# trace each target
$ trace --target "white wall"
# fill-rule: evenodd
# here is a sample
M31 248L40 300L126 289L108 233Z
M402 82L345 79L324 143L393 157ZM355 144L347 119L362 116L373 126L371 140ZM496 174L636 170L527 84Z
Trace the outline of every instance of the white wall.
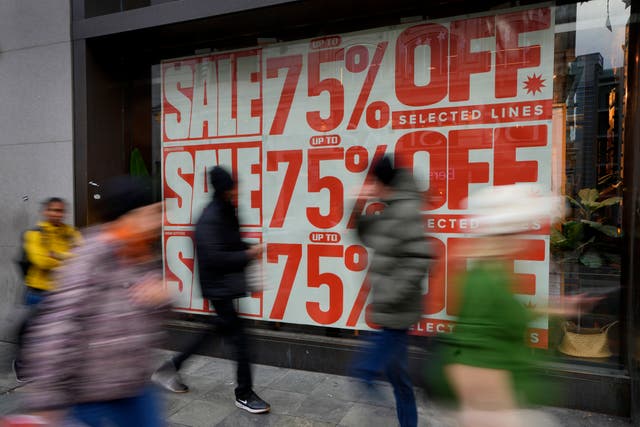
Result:
M70 0L0 0L0 340L8 338L11 308L21 299L22 285L13 261L18 251L21 231L38 221L40 201L51 196L60 196L68 201L70 213L73 207L72 86L72 70L70 32Z

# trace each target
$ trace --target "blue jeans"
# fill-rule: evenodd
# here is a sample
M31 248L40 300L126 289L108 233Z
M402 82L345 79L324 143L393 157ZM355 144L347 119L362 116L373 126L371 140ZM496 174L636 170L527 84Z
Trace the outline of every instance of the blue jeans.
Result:
M34 306L39 304L44 298L46 294L45 292L40 290L27 287L24 297L25 299L25 305L30 306Z
M71 413L72 418L85 424L90 427L103 427L107 426L122 427L160 427L164 425L163 418L163 409L159 399L157 391L151 386L147 386L137 396L109 401L101 402L77 404L73 407Z
M18 330L16 338L17 348L14 361L14 369L17 377L22 380L26 380L24 373L24 365L22 361L21 352L24 342L25 335L27 331L29 321L31 320L36 311L37 307L45 297L46 293L45 291L26 286L24 297L24 303L28 310L24 315Z
M385 329L380 332L374 333L368 340L368 348L355 362L353 368L353 375L365 382L368 387L372 387L375 379L382 373L386 375L393 388L396 404L397 415L401 427L417 427L417 408L412 384L408 373L407 330Z

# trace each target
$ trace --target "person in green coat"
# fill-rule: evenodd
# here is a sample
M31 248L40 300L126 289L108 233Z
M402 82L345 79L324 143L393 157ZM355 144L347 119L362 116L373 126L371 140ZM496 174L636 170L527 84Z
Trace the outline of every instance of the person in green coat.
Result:
M530 424L528 412L522 410L526 404L553 392L540 382L536 370L537 362L532 351L524 342L528 323L538 315L550 313L548 309L535 314L514 297L513 291L516 281L512 261L515 255L526 247L526 239L521 239L531 224L551 215L558 206L557 199L546 195L534 185L517 184L507 186L485 187L468 198L468 207L478 213L479 237L470 240L469 247L461 256L466 259L467 269L456 279L459 312L454 333L439 336L438 357L441 372L446 384L440 386L449 387L459 405L460 424L465 427L500 426L554 425L552 420L544 420L544 415L536 414L535 424Z

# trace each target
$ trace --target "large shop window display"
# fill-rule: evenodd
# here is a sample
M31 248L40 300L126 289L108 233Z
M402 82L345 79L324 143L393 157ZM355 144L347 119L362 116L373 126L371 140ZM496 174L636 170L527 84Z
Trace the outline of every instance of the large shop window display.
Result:
M225 165L239 180L238 210L246 240L265 244L265 258L254 268L255 292L238 302L241 314L256 320L357 330L371 329L368 319L367 251L354 234L354 218L362 212L375 212L381 205L356 202L360 187L372 180L370 165L377 155L392 154L397 165L411 169L425 197L424 210L425 237L436 247L441 259L425 279L425 312L412 333L426 336L455 329L456 297L452 283L455 272L466 267L452 256L467 240L477 238L474 207L464 202L469 193L484 186L531 182L567 198L565 218L541 218L528 227L527 248L512 261L520 280L516 293L524 306L546 306L551 297L580 294L597 296L599 302L571 318L536 318L526 337L531 346L577 361L618 363L620 351L620 275L622 163L626 29L630 11L622 0L602 0L569 5L516 8L319 37L240 50L169 59L153 67L154 173L162 175L162 193L166 203L163 245L166 284L175 294L179 312L208 313L211 307L200 297L192 233L199 214L211 196L205 173L214 165Z

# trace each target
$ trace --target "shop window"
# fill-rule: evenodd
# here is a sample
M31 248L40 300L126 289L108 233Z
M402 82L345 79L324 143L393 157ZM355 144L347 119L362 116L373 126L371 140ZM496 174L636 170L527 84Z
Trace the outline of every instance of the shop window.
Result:
M171 267L165 261L165 277L183 295L181 311L196 314L208 311L206 301L195 304L192 226L208 195L205 173L211 162L231 165L248 192L239 206L248 240L275 243L263 263L266 293L247 302L247 316L265 325L279 325L314 333L367 329L362 252L348 231L347 180L364 179L368 159L377 152L413 150L410 163L430 203L425 203L425 225L444 258L471 221L438 231L438 220L462 207L463 194L452 194L450 180L468 178L467 186L504 183L527 174L527 168L508 170L508 160L516 162L538 161L535 179L566 199L567 210L545 237L536 236L542 243L538 252L514 264L517 273L533 273L535 285L522 293L523 305L547 304L547 298L585 294L598 300L571 317L543 319L532 331L530 345L570 363L621 367L624 335L621 321L622 209L626 57L629 6L622 0L596 0L556 6L532 6L485 13L487 20L463 21L454 17L428 27L419 22L364 31L356 35L344 34L278 44L269 36L269 47L249 47L233 53L217 52L215 48L166 57L164 63L151 66L151 104L152 154L148 160L150 173L158 179L158 190L181 212L165 229L165 256L174 256ZM446 271L444 267L430 275L425 318L415 329L419 336L447 330L456 318L446 296ZM495 18L532 9L530 34L502 35L502 43L515 43L520 47L544 44L541 65L523 55L509 57L509 48L497 53ZM423 48L432 37L450 50L453 43L447 34L463 31L473 35L467 61L478 61L480 68L468 73L452 52L439 56L434 46ZM451 157L446 145L476 128L467 157ZM522 143L513 158L495 162L495 138L500 142L518 140ZM487 80L469 74L497 75L491 67L498 61L520 64L514 74L503 70L502 79ZM339 250L309 251L314 239L341 239ZM484 162L491 165L484 178L464 167ZM421 144L437 147L440 142L446 148L420 152ZM444 166L436 170L420 167L440 160ZM434 91L423 90L438 79L445 82ZM453 64L459 68L455 77L461 84L450 84ZM327 157L308 156L322 146ZM286 182L293 187L289 194L279 190ZM394 64L382 62L390 54L396 55ZM425 36L416 41L408 27ZM339 179L319 181L334 172ZM169 238L181 243L169 249ZM533 116L539 112L545 118L539 122ZM544 296L534 288L542 285ZM412 78L397 80L404 73ZM547 101L537 103L538 94ZM179 157L185 162L170 164ZM484 98L485 83L490 93Z
M560 163L563 178L558 190L567 197L569 210L551 234L552 271L551 278L561 295L582 294L601 298L592 308L582 310L574 317L552 321L550 333L550 350L575 362L584 363L603 363L616 366L622 363L620 357L622 348L621 299L622 216L623 152L622 126L625 106L626 32L630 11L624 1L602 0L559 6L555 15L568 17L566 24L558 25L556 31L556 46L562 46L561 51L556 50L556 82L562 81L555 92L554 102L563 119L553 123L565 130L557 135L565 140L553 142L562 147L557 154L566 160ZM606 335L606 345L599 349L595 348L598 335ZM565 334L567 328L579 335Z

